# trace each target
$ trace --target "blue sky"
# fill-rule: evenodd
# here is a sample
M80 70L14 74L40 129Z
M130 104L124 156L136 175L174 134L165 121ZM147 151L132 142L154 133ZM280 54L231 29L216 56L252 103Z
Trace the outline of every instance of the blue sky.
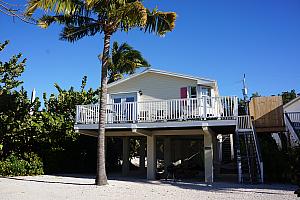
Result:
M249 93L258 92L263 95L277 94L287 90L295 89L300 93L300 0L294 0L174 0L144 0L145 4L151 8L157 7L163 11L175 11L178 15L175 30L163 37L143 33L137 30L126 33L116 33L112 39L113 41L126 42L138 49L154 68L169 71L214 79L218 80L221 95L236 95L241 96L241 82L243 74L246 73ZM99 84L100 74L100 64L96 56L102 52L102 35L86 38L75 43L57 40L61 26L55 25L46 30L24 23L1 14L0 19L0 41L10 39L10 44L4 53L0 53L0 60L5 60L15 53L21 52L28 60L26 70L22 78L24 82L24 87L29 91L35 88L39 97L44 92L50 93L55 91L53 84L57 83L64 88L72 86L79 88L83 76L88 75L88 87L96 88Z

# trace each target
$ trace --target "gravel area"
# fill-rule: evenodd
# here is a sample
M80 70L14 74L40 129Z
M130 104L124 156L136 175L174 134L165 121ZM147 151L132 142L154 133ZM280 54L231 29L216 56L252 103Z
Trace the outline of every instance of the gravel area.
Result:
M273 184L255 185L246 185L227 183L219 183L207 184L200 182L182 182L162 181L148 181L141 179L127 178L109 178L109 185L97 187L93 184L94 180L91 176L67 175L62 176L44 175L43 176L25 177L18 177L0 178L0 200L12 199L19 200L26 199L35 200L82 199L124 199L140 199L199 199L203 200L208 199L220 199L224 200L229 199L249 199L254 200L262 199L266 200L268 199L277 200L298 199L294 193L296 187L292 185Z

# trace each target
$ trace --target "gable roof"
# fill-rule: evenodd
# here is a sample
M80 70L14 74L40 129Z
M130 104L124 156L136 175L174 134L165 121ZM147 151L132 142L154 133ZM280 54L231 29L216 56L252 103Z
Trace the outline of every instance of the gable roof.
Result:
M119 84L129 80L135 77L140 76L147 73L155 73L160 74L167 75L175 77L183 78L197 81L197 84L206 84L217 87L216 82L215 80L207 79L208 78L203 78L187 75L170 72L165 71L156 69L149 68L139 73L136 73L129 76L125 78L119 80L112 83L108 84L108 88Z
M284 105L283 106L284 109L297 102L298 101L300 101L300 96L297 97Z

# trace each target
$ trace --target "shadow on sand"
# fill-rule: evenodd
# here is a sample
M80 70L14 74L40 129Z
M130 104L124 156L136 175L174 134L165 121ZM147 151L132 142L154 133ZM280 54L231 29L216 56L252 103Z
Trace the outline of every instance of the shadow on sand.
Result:
M249 193L266 194L287 195L279 191L294 191L298 188L294 185L286 184L244 184L221 182L217 182L209 184L207 183L197 181L185 180L179 180L175 182L168 180L163 180L149 181L142 177L123 177L118 174L110 174L108 177L108 181L112 180L117 181L122 181L138 183L158 185L170 185L184 189L197 190L213 192L228 193ZM36 177L28 178L30 177L3 177L3 178L16 180L21 181L28 181L44 183L55 184L78 185L94 185L93 180L95 179L95 175L89 174L58 174L54 175L49 175L55 177L76 178L69 181L67 179L55 180L44 180L40 178ZM79 179L90 179L87 183Z

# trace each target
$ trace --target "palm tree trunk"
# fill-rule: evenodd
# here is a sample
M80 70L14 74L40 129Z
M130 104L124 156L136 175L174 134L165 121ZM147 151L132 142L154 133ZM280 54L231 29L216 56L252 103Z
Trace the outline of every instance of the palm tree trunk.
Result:
M97 145L97 173L95 183L100 186L101 185L106 185L107 183L107 179L105 165L105 125L106 117L107 95L107 80L108 62L110 46L110 42L111 34L109 34L105 33L104 42L103 54L102 59L101 83L100 92L100 102L99 123L99 129Z

